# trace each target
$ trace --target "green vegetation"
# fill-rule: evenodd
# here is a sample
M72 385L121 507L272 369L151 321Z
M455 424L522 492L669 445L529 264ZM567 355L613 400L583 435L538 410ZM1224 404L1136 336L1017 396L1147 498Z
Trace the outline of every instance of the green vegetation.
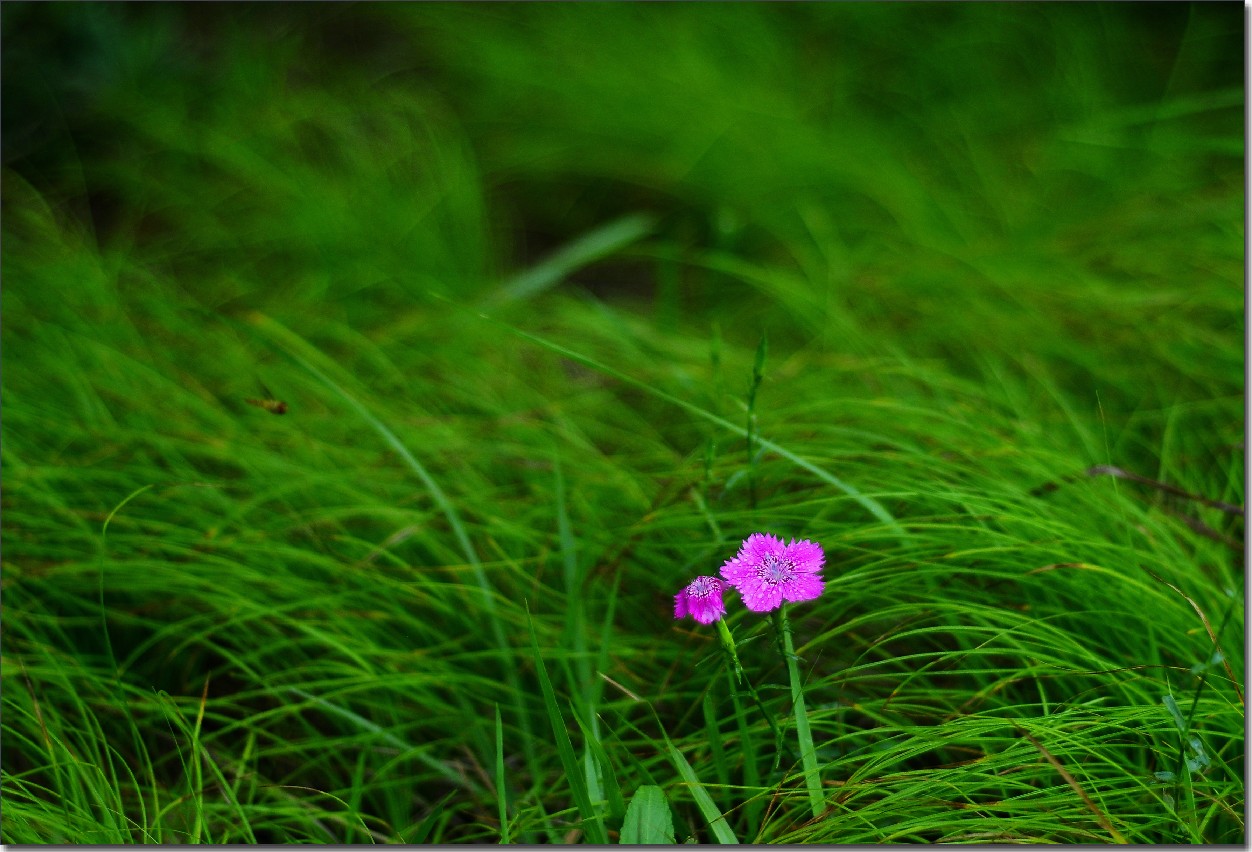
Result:
M1238 4L126 5L3 5L3 843L679 842L1244 842L1244 15ZM805 710L800 720L769 619L726 599L739 660L786 741L734 678L715 628L672 619L673 595L698 574L712 574L756 530L823 544L826 594L788 609ZM811 733L825 810L815 819L796 723ZM286 402L281 416L247 400Z

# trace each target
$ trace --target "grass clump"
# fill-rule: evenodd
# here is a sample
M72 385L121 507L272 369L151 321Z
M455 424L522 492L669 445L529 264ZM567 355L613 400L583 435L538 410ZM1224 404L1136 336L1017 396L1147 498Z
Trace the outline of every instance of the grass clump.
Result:
M76 7L6 4L3 206L3 839L5 843L584 842L644 836L723 842L1244 842L1243 132L1239 11L1219 6L566 6ZM756 530L822 543L827 592L789 610L795 658L783 661L765 619L730 605L738 656L764 707L740 692L712 629L672 619L672 596L696 575L713 573ZM798 752L776 762L774 719L792 750L798 724L813 740L821 805ZM803 685L803 719L796 719L787 663ZM282 416L247 401L283 400Z

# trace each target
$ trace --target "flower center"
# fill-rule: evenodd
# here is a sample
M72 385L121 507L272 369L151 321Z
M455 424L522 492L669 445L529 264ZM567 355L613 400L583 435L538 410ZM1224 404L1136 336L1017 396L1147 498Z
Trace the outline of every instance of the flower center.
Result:
M699 598L703 598L715 593L721 588L721 582L715 578L707 577L699 577L690 584L687 588L688 595Z
M757 573L761 580L772 587L788 581L792 578L796 567L794 562L788 559L780 558L772 554L768 554L763 557L757 569Z

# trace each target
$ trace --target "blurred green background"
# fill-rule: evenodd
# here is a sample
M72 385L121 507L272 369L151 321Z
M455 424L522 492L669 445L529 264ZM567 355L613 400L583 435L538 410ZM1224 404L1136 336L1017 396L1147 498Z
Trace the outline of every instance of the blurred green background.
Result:
M3 475L5 842L495 842L503 799L517 840L580 840L595 820L573 808L536 686L529 623L546 655L612 837L621 818L608 791L665 786L681 840L710 830L657 738L679 742L745 842L1027 841L1243 842L1244 14L1239 4L3 4ZM833 811L810 824L792 775L767 776L769 735L718 727L728 705L710 633L671 622L671 595L758 530L822 541L833 591L797 618ZM510 784L494 779L494 707L501 708ZM761 336L770 347L756 407L744 407ZM1025 725L1067 767L1085 800L1013 725ZM762 640L748 649L766 681L782 682ZM747 422L789 453L746 451ZM273 397L290 407L278 417L247 401ZM916 794L940 786L958 806ZM630 694L654 702L661 730Z

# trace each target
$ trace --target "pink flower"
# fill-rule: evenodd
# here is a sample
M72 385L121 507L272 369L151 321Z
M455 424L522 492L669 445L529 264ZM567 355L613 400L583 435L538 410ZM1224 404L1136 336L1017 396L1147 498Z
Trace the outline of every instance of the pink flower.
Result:
M779 608L783 600L797 602L815 599L822 594L824 584L819 574L824 564L824 554L820 545L806 540L784 544L782 540L766 534L754 533L745 540L736 556L726 562L719 573L740 592L747 609L757 612L767 612Z
M723 600L724 583L719 579L709 576L699 576L675 596L675 619L680 619L690 614L700 624L710 624L720 619L726 612Z

